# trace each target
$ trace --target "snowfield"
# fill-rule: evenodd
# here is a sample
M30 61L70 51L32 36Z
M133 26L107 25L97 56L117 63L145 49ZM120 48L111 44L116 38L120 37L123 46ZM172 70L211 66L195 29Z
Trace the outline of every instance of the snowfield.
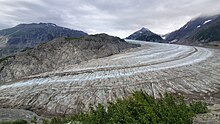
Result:
M38 113L48 115L59 115L75 113L88 108L89 104L96 104L100 103L105 104L109 101L113 101L119 98L124 98L136 90L143 90L157 98L166 92L180 93L189 95L196 94L202 97L219 91L220 79L220 54L219 50L188 46L155 43L136 41L127 41L129 42L142 44L142 47L133 49L119 54L103 58L92 60L75 65L61 68L58 70L53 72L49 72L37 75L33 75L22 80L8 85L4 85L0 87L0 106L12 108L28 108Z

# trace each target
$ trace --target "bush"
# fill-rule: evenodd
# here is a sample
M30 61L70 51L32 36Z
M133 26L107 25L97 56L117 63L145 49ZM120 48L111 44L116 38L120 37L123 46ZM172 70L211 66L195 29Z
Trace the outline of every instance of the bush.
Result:
M201 101L196 101L198 102L193 101L190 105L191 110L196 114L201 114L209 112L208 111L208 109L206 103L202 103Z
M94 108L95 107L90 107L90 111L86 113L82 113L78 115L73 116L70 118L63 120L55 118L50 121L46 123L53 124L59 124L68 122L72 121L73 122L81 122L87 124L87 123L92 124L110 124L114 123L133 124L143 123L148 124L189 124L193 122L193 118L195 114L206 113L208 110L205 103L199 102L193 102L188 105L184 102L184 98L181 96L175 97L170 94L165 94L163 99L156 100L151 96L147 95L145 92L140 91L136 92L130 97L124 100L118 99L115 103L109 102L107 108L100 104Z

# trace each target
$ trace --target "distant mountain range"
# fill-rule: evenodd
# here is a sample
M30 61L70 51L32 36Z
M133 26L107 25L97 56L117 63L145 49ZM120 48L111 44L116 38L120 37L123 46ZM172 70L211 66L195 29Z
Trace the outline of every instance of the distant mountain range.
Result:
M20 24L12 28L4 29L5 30L0 30L0 57L10 55L15 53L19 51L28 47L32 48L33 47L37 45L54 39L54 38L61 37L76 37L87 36L88 34L84 32L76 30L73 30L66 28L55 25L57 24L49 23L32 23L30 24Z
M126 39L137 40L143 41L158 42L162 42L163 40L161 36L154 33L148 29L147 28L143 28L135 32L126 38Z
M16 54L18 52L28 48L32 48L42 43L44 43L59 37L71 37L78 38L83 36L87 36L88 34L82 31L74 30L58 26L52 23L33 23L29 24L20 24L14 27L2 30L0 30L0 59L7 56ZM153 32L146 28L143 28L135 32L126 38L127 39L146 41L155 42L163 42L183 44L190 45L215 45L220 46L220 15L216 15L212 16L207 16L199 17L188 22L184 26L177 30L165 35L165 40L159 35Z
M220 41L220 15L214 15L216 16L211 16L199 17L190 21L178 30L177 30L166 35L166 36L165 40L170 41L168 42L175 43L193 45L204 45L212 43L210 42L215 42Z
M137 40L155 42L160 42L173 43L189 45L195 45L208 46L206 45L215 46L220 46L220 13L219 15L209 16L204 16L193 19L186 23L184 26L177 30L165 35L161 36L153 32L146 28L143 28L135 32L126 38L127 39Z

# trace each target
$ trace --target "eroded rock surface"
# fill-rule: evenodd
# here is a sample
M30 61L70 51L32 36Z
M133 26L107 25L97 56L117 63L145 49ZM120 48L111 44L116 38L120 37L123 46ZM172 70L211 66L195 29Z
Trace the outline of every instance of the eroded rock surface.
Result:
M34 121L35 118L36 120L36 121L40 123L40 121L41 123L43 118L30 111L19 109L2 108L0 108L0 109L0 122L14 121L19 120L25 120L29 122Z
M129 96L133 91L142 89L156 98L167 92L186 94L193 99L197 99L201 98L211 102L219 101L220 71L220 54L219 50L177 45L151 43L143 42L134 42L137 43L141 43L143 47L135 48L126 52L103 58L90 60L82 63L63 67L55 71L32 75L16 82L13 82L9 85L4 85L0 87L0 107L17 108L29 109L39 114L48 115L64 115L77 113L84 110L87 110L89 104L97 105L98 103L107 104L108 101L113 101L119 98L123 98Z
M98 34L100 35L87 36L80 38L59 38L52 41L38 46L32 49L28 49L20 54L14 56L8 57L0 61L0 81L5 81L18 79L34 74L55 70L61 67L66 67L64 66L70 65L77 64L83 61L87 61L93 59L104 57L119 53L130 48L137 47L141 45L130 44L119 38L106 35L107 34Z

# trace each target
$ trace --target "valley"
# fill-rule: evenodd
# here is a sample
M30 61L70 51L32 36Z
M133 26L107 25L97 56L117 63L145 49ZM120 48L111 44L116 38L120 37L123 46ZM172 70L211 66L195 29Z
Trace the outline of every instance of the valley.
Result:
M185 0L153 1L148 0L126 1L120 0L116 1L98 0L93 1L83 0L66 0L62 1L42 0L15 0L11 1L0 0L0 84L0 124L100 124L220 124L220 4L219 0L210 1L206 0L189 1Z
M108 101L114 101L118 98L124 98L130 95L134 91L139 90L143 90L158 99L164 92L179 93L188 96L187 99L199 99L204 100L208 103L212 104L220 102L220 97L216 95L219 91L220 82L220 76L219 49L211 49L198 47L178 45L146 42L128 40L127 42L138 44L141 44L141 47L133 48L124 52L107 57L89 60L78 64L61 67L57 70L29 76L8 83L4 85L0 86L0 107L5 108L17 108L30 110L40 115L49 116L61 116L78 113L87 110L90 104L95 105L99 103L106 105Z

